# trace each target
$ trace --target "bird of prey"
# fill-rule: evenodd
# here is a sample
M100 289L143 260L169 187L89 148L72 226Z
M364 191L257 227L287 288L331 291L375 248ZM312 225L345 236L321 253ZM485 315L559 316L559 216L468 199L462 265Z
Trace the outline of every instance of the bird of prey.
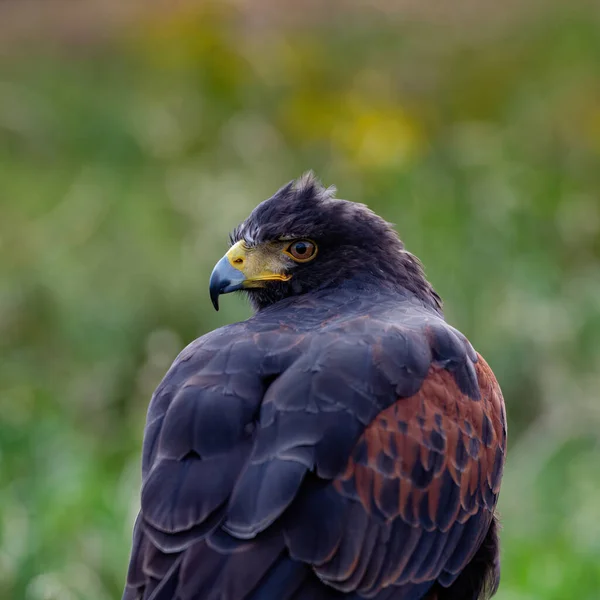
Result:
M181 352L151 398L143 445L141 507L135 526L124 600L474 600L495 594L500 576L496 508L506 451L506 418L502 393L490 368L461 333L445 322L440 298L425 277L420 262L406 249L390 224L361 204L339 199L309 174L285 186L261 204L232 232L230 249L216 265L210 279L210 296L217 310L219 295L240 290L248 296L255 313L248 320L223 327L195 340Z

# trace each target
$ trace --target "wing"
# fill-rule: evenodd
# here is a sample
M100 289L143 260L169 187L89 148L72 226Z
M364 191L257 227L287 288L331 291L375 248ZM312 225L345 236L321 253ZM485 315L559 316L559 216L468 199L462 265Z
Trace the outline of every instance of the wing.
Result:
M286 361L292 361L303 343L303 335L290 335L272 324L260 335L251 333L244 322L220 329L197 340L182 351L153 395L148 412L143 444L141 509L134 527L131 557L124 595L125 599L148 599L194 598L203 587L227 590L234 586L251 589L277 557L283 544L275 538L255 544L252 560L230 555L227 547L220 553L207 547L207 538L219 546L218 526L224 518L229 497L252 449L255 422L259 414L260 404L272 378L286 368ZM241 573L239 561L244 561L246 578L231 578L231 573ZM205 566L204 571L193 568L199 562Z
M492 519L504 458L505 428L502 398L492 373L461 335L438 319L413 322L407 327L383 325L365 316L308 336L280 327L251 332L244 323L217 332L183 352L152 399L145 436L141 512L137 521L125 599L218 598L230 600L273 598L300 600L343 597L405 600L423 597L435 582L450 586L482 542Z
M339 494L358 503L366 515L387 525L379 527L380 548L389 537L387 548L371 559L364 573L357 578L358 571L364 567L361 557L343 560L336 558L319 568L321 576L338 582L352 581L366 596L387 585L417 584L436 580L443 586L450 586L467 566L480 546L491 525L500 487L506 447L506 425L503 401L499 387L488 365L479 355L475 367L479 394L473 398L461 391L453 373L433 363L418 393L399 400L378 415L361 436L344 473L335 479L334 486Z

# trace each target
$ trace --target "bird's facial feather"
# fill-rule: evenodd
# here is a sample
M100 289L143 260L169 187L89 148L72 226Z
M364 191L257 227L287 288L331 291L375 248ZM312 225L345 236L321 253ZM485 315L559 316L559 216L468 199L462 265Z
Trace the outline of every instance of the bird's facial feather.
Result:
M275 282L288 282L294 276L294 268L299 265L303 265L310 262L317 257L318 247L314 241L306 239L279 239L250 246L246 241L242 240L235 243L216 266L211 276L210 286L211 296L214 306L218 311L218 295L240 290L251 290L268 288ZM299 287L295 282L294 289Z
M291 237L267 242L252 246L243 241L235 243L226 254L231 265L243 273L245 279L243 287L247 289L252 288L264 287L269 281L289 281L293 276L294 267L299 264L305 264L315 259L317 255L318 247L316 243L311 240Z

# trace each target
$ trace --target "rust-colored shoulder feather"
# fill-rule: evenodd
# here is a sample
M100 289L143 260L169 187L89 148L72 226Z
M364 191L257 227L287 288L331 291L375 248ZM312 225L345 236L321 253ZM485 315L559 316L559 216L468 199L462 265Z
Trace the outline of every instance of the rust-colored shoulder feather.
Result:
M418 392L410 397L402 398L380 413L362 434L343 474L335 481L334 486L339 493L359 500L366 512L390 522L397 518L422 532L418 543L406 546L406 563L399 559L398 566L406 568L417 547L428 536L435 541L410 577L400 567L389 573L387 583L405 579L416 582L440 577L450 584L457 573L471 560L492 520L499 490L506 449L506 422L503 398L496 379L484 359L479 354L475 367L480 395L476 400L461 392L453 375L449 370L433 364ZM484 521L477 536L465 536L465 532ZM445 565L450 567L448 573L443 573Z

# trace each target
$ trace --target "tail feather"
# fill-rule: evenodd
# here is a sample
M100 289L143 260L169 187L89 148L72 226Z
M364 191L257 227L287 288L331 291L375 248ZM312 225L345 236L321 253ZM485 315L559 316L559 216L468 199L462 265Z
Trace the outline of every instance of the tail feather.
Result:
M407 600L420 600L426 596L432 583L392 585L372 595L341 591L322 581L308 564L291 558L286 547L283 535L261 534L257 539L240 541L238 546L233 539L226 536L213 540L212 545L203 539L181 553L165 554L159 551L145 554L147 559L143 566L146 576L145 587L128 586L123 597L127 600L337 600ZM159 580L154 575L161 575Z

